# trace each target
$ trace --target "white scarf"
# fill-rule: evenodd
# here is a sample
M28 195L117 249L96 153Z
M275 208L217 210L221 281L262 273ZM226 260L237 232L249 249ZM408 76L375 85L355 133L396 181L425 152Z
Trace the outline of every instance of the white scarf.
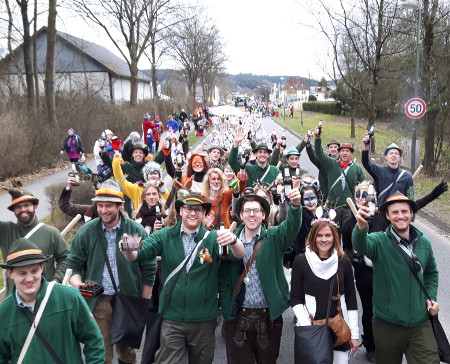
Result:
M318 277L322 279L327 280L333 276L337 272L338 266L338 255L336 249L333 249L333 253L332 253L331 257L325 260L321 260L316 253L310 250L308 245L305 251L305 255L308 263L313 273Z

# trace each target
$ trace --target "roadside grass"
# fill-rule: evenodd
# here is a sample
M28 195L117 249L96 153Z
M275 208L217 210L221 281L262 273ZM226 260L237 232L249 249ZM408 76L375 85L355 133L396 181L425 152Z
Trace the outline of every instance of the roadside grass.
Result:
M196 132L194 128L189 134L188 138L189 142L189 146L191 147L196 143L202 138L204 137L200 136L196 136ZM212 127L210 127L206 129L206 133L203 133L206 135L210 132L211 128Z
M307 132L308 129L314 130L317 126L320 120L322 120L323 139L322 144L326 149L326 144L335 139L340 142L352 142L354 146L355 150L354 156L359 164L361 160L361 153L363 146L362 139L366 132L367 120L355 119L355 138L350 138L350 117L344 116L339 116L296 110L294 112L294 118L282 117L274 118L278 123L299 134L303 137ZM410 129L405 130L408 134L401 132L390 123L384 122L375 123L375 134L376 152L370 156L375 158L375 163L384 165L384 159L382 155L383 150L393 142L401 146L402 139L410 139ZM446 192L440 197L425 207L424 210L436 217L450 226L450 193ZM443 180L445 176L437 176L432 178L421 172L414 180L415 194L416 199L424 196L429 193ZM301 130L301 115L303 118L303 130ZM367 172L363 169L367 177Z

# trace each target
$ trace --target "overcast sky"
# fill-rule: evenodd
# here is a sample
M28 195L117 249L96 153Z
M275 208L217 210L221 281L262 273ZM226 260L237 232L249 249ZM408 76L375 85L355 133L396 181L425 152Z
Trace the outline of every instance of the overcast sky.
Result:
M230 59L227 65L227 71L232 74L243 73L313 77L319 80L324 74L323 68L327 61L325 54L326 42L319 33L301 24L308 22L308 15L300 6L297 0L197 0L206 7L209 15L215 22L226 44L226 53ZM93 29L84 24L80 19L63 16L58 21L58 30L69 33L75 36L103 45L113 52L118 53L107 37L103 35L103 31ZM143 59L139 65L140 69L150 68L150 64ZM195 0L184 0L191 2Z

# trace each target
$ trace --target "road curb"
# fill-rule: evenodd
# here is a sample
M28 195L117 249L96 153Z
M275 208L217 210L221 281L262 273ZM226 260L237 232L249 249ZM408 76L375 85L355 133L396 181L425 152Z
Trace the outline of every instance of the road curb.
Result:
M448 225L444 222L429 213L425 210L421 209L417 213L419 216L425 219L434 224L440 229L445 231L450 234L450 226ZM303 139L300 134L296 132L290 128L285 126L273 119L271 119L281 127L285 129L295 136L300 139Z

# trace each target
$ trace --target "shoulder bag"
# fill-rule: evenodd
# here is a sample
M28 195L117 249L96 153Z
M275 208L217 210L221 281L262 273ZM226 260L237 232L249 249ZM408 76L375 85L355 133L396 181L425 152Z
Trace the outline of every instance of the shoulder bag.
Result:
M440 361L446 363L450 363L450 345L448 339L442 326L438 318L438 315L429 315L429 317L433 331L436 341L439 354ZM427 291L422 282L418 276L417 273L410 263L407 258L398 244L395 238L389 237L393 245L399 253L403 259L413 275L427 299L431 301L431 299Z
M333 300L337 300L338 304L337 308L338 312L336 316L328 320L328 325L333 331L336 337L334 344L334 346L338 346L349 342L351 338L351 331L348 325L343 316L340 302L339 283L338 273L336 273L337 280L338 286L337 296L332 297ZM323 325L327 319L314 320L308 310L308 313L312 322L312 325ZM306 309L307 309L306 303L305 305Z
M98 242L101 246L104 256L105 261L114 289L115 293L112 298L111 303L113 310L110 329L110 336L111 346L117 343L134 348L139 348L141 344L143 332L147 322L150 319L149 314L150 300L145 298L123 294L118 291L109 260L106 252L106 248L103 235L100 232Z
M333 364L333 344L335 336L329 326L329 317L332 298L332 294L334 286L334 278L331 282L328 303L327 313L325 321L323 325L294 326L295 333L294 352L294 362L304 364Z

